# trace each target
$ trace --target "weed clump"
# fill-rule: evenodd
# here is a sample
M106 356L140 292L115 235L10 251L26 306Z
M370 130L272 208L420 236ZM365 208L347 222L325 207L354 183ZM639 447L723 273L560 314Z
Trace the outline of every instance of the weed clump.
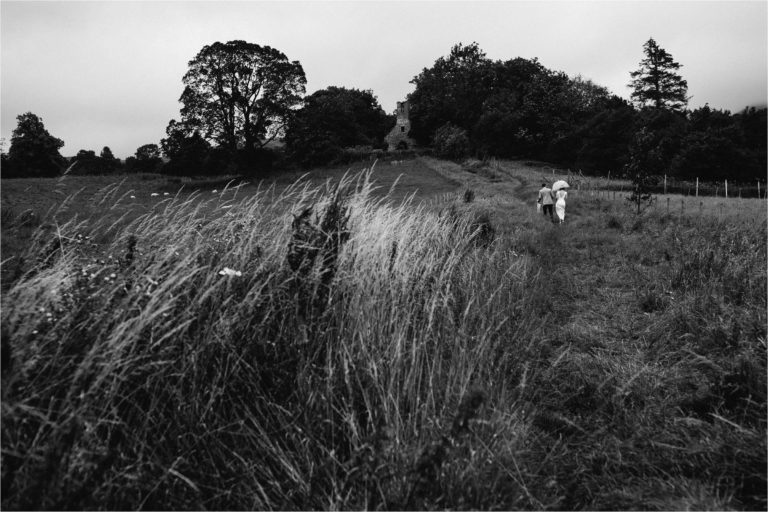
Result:
M608 220L606 224L606 225L609 229L613 229L620 230L624 227L620 219L615 215L611 215Z

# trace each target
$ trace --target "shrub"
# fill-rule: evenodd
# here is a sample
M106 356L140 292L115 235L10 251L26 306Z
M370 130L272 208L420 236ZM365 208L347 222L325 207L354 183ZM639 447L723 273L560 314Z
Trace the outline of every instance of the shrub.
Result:
M435 133L433 140L433 145L436 155L455 160L459 160L466 157L469 153L470 149L470 143L466 130L448 123L438 129Z

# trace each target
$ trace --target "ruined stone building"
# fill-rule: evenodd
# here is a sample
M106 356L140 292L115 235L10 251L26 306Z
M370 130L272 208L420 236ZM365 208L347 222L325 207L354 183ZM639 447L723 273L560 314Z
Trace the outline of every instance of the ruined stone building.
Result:
M385 138L388 145L388 151L396 150L411 149L415 147L415 141L407 136L410 129L409 110L409 106L407 101L397 102L397 109L396 113L397 117L396 124Z

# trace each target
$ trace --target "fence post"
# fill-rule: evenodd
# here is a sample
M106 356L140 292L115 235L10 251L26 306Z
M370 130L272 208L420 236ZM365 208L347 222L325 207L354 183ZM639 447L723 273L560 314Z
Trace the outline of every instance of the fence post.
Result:
M728 196L728 183L726 179L725 181L725 198L729 197Z
M698 194L699 188L699 179L697 176L696 181L696 197L698 197L699 193Z
M760 182L758 178L757 182L758 198L759 199L761 198L760 187Z
M664 193L666 196L667 192L667 176L665 173L664 178Z

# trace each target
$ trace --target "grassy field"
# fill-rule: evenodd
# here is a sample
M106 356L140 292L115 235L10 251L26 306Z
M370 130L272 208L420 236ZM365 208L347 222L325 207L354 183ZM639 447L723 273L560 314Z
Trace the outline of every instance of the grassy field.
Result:
M69 222L79 225L68 227L90 241L98 236L99 248L133 220L166 209L171 203L193 199L199 209L198 215L203 223L219 217L242 201L260 192L275 197L297 182L317 187L329 180L339 181L345 174L356 174L372 165L366 162L351 166L321 169L310 173L287 173L266 181L247 181L229 177L210 179L179 178L153 174L106 176L68 176L58 179L24 179L4 180L0 191L2 195L2 267L1 272L3 289L35 264L35 258L23 256L30 246L57 238L60 226ZM439 197L458 191L458 183L437 175L428 167L413 160L393 164L387 161L374 163L370 195L377 198L386 197L389 203L400 203L413 195L421 201Z
M572 189L564 225L553 225L536 212L535 197L542 180L552 181L551 169L507 161L456 163L421 157L395 165L381 161L368 173L335 169L224 190L225 182L182 183L158 177L128 179L119 185L93 180L3 181L3 296L2 507L9 509L326 509L741 510L766 508L766 202L729 200L728 207L666 204L666 197L637 217L620 197ZM61 198L84 186L84 190L61 208Z

